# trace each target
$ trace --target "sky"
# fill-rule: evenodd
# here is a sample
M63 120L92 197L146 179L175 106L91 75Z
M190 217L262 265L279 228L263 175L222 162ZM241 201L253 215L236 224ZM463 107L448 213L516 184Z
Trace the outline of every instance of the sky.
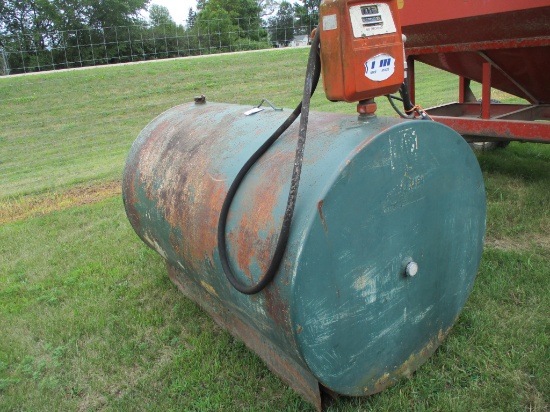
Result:
M170 13L172 18L175 22L182 25L187 18L189 9L191 6L196 12L196 0L151 0L149 7L154 4L163 6L167 7ZM290 1L291 3L294 1Z
M167 7L170 13L172 18L176 23L181 24L187 19L188 13L189 8L192 7L196 12L196 0L151 0L150 5L156 4Z

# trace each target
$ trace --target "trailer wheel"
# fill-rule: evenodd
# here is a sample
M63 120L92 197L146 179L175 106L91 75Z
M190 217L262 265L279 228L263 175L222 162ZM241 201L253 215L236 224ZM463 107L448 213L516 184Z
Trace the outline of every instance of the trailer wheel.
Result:
M494 150L498 148L503 148L507 147L510 143L509 141L504 142L490 141L483 141L479 142L473 142L469 143L471 148L475 151L487 151Z
M476 142L470 142L470 147L475 151L487 151L494 150L498 148L503 148L507 147L510 143L509 141L478 141ZM491 99L491 103L503 103L496 99ZM478 102L481 103L483 99L478 99ZM472 137L474 136L466 136L465 134L464 138Z

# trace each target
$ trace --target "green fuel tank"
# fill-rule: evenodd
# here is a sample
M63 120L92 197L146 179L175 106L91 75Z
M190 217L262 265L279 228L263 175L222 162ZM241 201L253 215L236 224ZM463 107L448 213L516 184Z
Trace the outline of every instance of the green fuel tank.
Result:
M217 239L218 217L229 187L242 165L286 118L288 113L268 109L247 117L248 106L207 103L178 105L159 116L143 130L131 148L123 175L123 197L128 218L139 237L166 260L170 278L184 293L208 312L216 321L258 354L275 373L320 410L322 390L349 396L370 396L416 370L438 347L458 317L471 290L480 261L484 239L486 208L483 178L472 150L459 134L439 123L374 117L364 121L353 115L311 112L299 191L286 254L273 282L261 292L251 296L238 293L226 279L220 263ZM253 167L240 186L230 210L226 232L231 265L241 283L254 285L267 269L276 244L287 200L298 130L298 124L292 125Z

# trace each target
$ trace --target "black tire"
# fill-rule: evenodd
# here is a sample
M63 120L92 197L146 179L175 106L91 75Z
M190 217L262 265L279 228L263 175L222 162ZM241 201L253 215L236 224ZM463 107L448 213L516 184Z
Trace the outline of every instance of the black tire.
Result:
M507 147L510 143L510 141L477 141L475 142L470 142L469 144L471 148L475 151L479 151L481 152L494 150L498 148L503 148ZM495 99L491 99L491 103L503 103L500 101ZM478 99L478 102L482 103L482 99ZM474 137L474 136L463 136L466 138L470 137ZM477 136L478 140L481 137Z
M507 147L510 143L509 141L504 142L502 141L482 141L478 142L471 142L469 143L471 148L475 151L482 151L480 152L494 150L498 148L503 148Z

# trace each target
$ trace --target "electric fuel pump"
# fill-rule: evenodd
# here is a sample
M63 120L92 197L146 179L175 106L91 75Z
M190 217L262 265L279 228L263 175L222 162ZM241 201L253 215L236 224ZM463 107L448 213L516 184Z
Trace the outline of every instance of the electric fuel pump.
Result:
M320 36L323 83L326 96L329 100L352 102L366 100L396 92L404 81L404 62L402 37L396 0L369 2L358 0L323 0L320 6Z

